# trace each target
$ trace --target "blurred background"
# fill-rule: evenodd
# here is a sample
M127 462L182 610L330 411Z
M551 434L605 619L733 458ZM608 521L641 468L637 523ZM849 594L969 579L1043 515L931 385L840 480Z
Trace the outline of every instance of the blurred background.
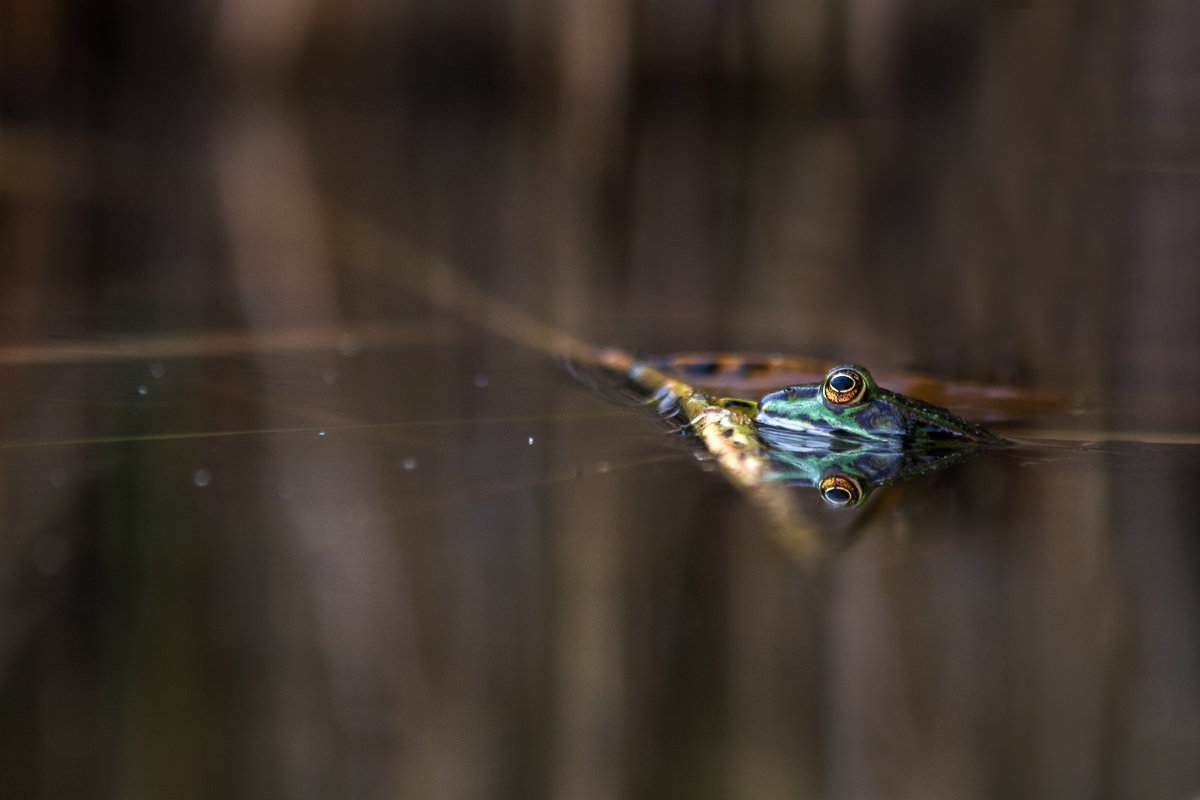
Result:
M1200 3L1174 0L1 0L0 26L0 796L7 798L763 798L1200 798L1200 448ZM816 571L793 561L756 510L635 414L622 413L572 382L545 353L513 341L504 314L462 312L470 287L568 333L645 352L761 349L1052 393L1059 409L1021 418L1023 427L1070 431L1075 443L1003 451L878 495L859 514L807 513L851 544Z

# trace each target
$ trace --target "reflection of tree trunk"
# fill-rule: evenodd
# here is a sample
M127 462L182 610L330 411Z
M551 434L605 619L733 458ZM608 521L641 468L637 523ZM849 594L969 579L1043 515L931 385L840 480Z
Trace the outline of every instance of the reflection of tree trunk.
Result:
M574 483L560 495L551 528L560 532L553 544L558 552L559 625L556 632L558 672L555 689L555 726L552 795L557 800L607 800L621 796L624 731L624 662L622 645L620 537L618 527L620 500L615 479L601 480L586 484Z
M552 530L560 532L556 541L560 619L557 631L554 750L551 795L556 800L611 800L621 795L625 713L624 672L621 617L620 502L614 480L600 480L583 487L576 484L560 495L552 516ZM562 7L561 60L562 89L558 162L552 167L555 203L547 204L555 234L553 322L573 333L586 332L589 309L589 285L598 266L594 262L599 237L597 208L604 168L622 128L630 53L629 7L626 0L573 0Z
M895 543L880 529L844 554L836 566L831 653L832 782L835 794L848 797L979 796L1003 776L1021 797L1093 797L1105 775L1105 727L1110 715L1120 588L1116 580L1105 497L1108 483L1103 470L1082 466L1074 470L1048 472L1043 486L1026 488L1044 501L1024 524L1030 531L1015 544L1015 561L1022 566L1010 599L985 564L999 556L984 545L957 544L953 551L924 553L902 528ZM1022 738L1001 749L993 744L1006 719L1017 719ZM1001 607L1009 599L1019 627L1010 630Z
M1124 421L1131 427L1196 431L1200 423L1200 316L1196 315L1200 289L1200 227L1200 182L1194 167L1200 157L1195 128L1200 110L1200 51L1195 47L1200 5L1176 0L1149 0L1134 4L1124 159L1131 165L1146 164L1153 167L1123 177L1128 191L1127 263L1119 320L1119 350L1115 359L1116 407L1131 409ZM1113 761L1124 766L1111 791L1116 796L1172 797L1193 795L1200 784L1200 597L1197 587L1197 471L1180 447L1168 453L1140 453L1137 470L1123 469L1114 490L1113 510L1129 584L1133 639Z
M325 784L357 797L390 796L397 790L392 770L401 726L415 722L423 682L401 555L385 522L389 512L369 467L331 437L273 438L276 477L263 492L286 499L288 534L274 539L266 557L270 584L264 589L270 604L268 644L276 693L268 726L260 735L278 740L286 784L300 797ZM217 130L215 144L217 187L231 248L232 264L246 317L254 329L337 323L340 316L316 194L299 125L269 96L251 106L233 107ZM272 418L271 401L293 398L296 386L321 386L322 363L316 358L276 358L260 357L265 414ZM326 707L349 746L323 740ZM269 427L285 421L267 419Z
M1110 723L1115 709L1111 689L1120 641L1117 636L1123 589L1115 570L1110 509L1107 502L1112 483L1103 465L1091 464L1048 472L1036 491L1043 502L1033 510L1043 522L1030 537L1018 540L1028 568L1015 587L1014 599L1028 628L1015 630L1014 670L1017 688L1024 701L1014 709L1027 733L1014 745L1031 768L1021 796L1052 798L1089 798L1104 793L1111 755L1107 750Z
M768 800L823 797L818 718L823 686L819 669L823 654L818 646L818 616L822 603L812 584L764 533L767 528L750 509L741 506L728 540L730 551L729 626L731 753L729 797Z
M6 599L0 617L0 682L9 673L10 657L26 644L26 636L50 602L52 586L40 574L35 582L27 585L29 574L43 572L36 559L37 550L48 542L70 555L80 546L52 529L53 524L73 510L82 480L83 458L73 448L36 449L7 451L0 456L0 530L0 598ZM13 197L0 222L0 343L22 343L42 336L53 271L62 254L55 245L58 225L62 224L61 207L41 196L58 197L61 187L52 184L36 186L32 196ZM86 397L89 379L77 374L55 375L47 387L30 368L5 368L0 386L0 438L11 439L22 437L51 439L81 434L87 423L80 404L64 404L52 411L27 399L48 391L56 397ZM61 299L54 310L65 317L67 311ZM52 484L54 474L61 475L62 483ZM67 567L64 560L54 571Z
M34 338L38 334L51 265L50 258L55 216L50 203L32 198L19 200L16 208L5 214L0 229L0 261L5 267L0 273L0 298L4 299L0 312L0 340L6 343ZM28 373L23 370L9 370L0 393L0 435L11 437L17 428ZM0 458L0 485L9 486L12 460L21 456L7 456ZM8 518L10 512L8 495L0 492L0 521ZM5 556L10 554L0 549L0 569L4 569Z

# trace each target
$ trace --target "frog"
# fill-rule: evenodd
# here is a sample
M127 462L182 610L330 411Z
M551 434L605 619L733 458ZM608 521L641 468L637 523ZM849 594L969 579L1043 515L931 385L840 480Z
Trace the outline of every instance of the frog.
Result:
M1005 441L983 428L939 406L880 387L865 366L846 363L831 367L820 381L793 385L767 393L758 400L711 395L672 375L693 379L720 373L768 372L775 365L770 359L746 369L737 358L695 354L639 358L617 348L604 348L589 363L602 365L609 376L606 395L656 410L661 417L675 422L679 431L692 435L702 447L698 457L716 459L729 479L744 490L770 483L816 488L824 502L839 509L862 505L875 489L952 465ZM604 382L588 381L600 389Z

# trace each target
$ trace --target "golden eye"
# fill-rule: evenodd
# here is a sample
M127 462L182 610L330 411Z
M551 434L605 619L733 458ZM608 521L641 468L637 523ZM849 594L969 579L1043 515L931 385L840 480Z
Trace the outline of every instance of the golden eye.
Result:
M828 402L835 405L844 406L852 405L860 402L864 399L867 389L867 384L861 373L854 369L843 367L832 370L827 376L823 385L823 395Z
M818 488L824 501L833 506L841 508L856 506L863 498L863 489L861 483L854 477L843 474L837 474L823 477Z

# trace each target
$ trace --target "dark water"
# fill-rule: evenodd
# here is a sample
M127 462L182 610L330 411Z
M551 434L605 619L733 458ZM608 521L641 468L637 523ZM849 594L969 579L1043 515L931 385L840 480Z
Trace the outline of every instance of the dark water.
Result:
M0 19L0 798L230 798L1168 798L1200 797L1200 268L1200 8L1181 0L1012 5L976 2L536 3L176 3L8 0ZM530 332L528 321L639 352L759 349L1014 388L1016 398L990 427L1022 442L874 494L863 508L838 513L807 492L799 508L831 553L814 566L723 478L640 413L612 405L572 380Z

